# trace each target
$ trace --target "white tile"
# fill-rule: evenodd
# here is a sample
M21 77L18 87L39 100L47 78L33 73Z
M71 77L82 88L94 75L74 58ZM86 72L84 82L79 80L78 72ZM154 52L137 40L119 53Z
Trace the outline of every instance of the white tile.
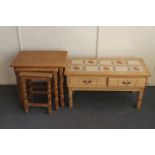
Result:
M85 66L85 71L99 71L98 66Z
M82 60L74 59L76 60L71 60L71 64L80 65L84 64L83 63L83 60Z
M118 59L119 60L114 60L114 65L126 65L126 62L124 60Z
M130 71L137 72L142 72L143 70L144 69L140 66L130 66Z
M124 72L128 71L128 67L126 66L115 66L115 71L120 71Z
M111 66L100 66L100 71L107 71L105 72L109 71L113 71L113 67Z
M104 65L112 65L112 61L110 60L101 60L100 59L99 64Z
M128 64L131 65L141 65L139 61L137 60L128 60Z
M71 71L83 71L83 67L80 65L71 65Z
M88 65L96 65L97 63L97 61L92 59L88 60L85 60L85 64Z

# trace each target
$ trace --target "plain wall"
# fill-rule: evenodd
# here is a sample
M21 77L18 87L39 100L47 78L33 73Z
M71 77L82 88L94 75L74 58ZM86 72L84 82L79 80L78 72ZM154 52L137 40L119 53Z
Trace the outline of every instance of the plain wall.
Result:
M89 26L89 27L84 26L82 27L78 26L78 27L73 26L55 27L56 26L50 27L43 27L37 26L39 27L21 27L21 31L23 47L25 49L43 49L62 50L66 49L65 50L69 51L69 56L95 56L96 50L96 33L97 27L93 27Z
M93 57L97 55L100 56L132 56L143 57L148 66L151 71L152 76L149 80L150 85L155 85L155 75L154 71L155 53L155 43L154 45L155 37L155 27L99 27L97 32L97 27L93 26L92 27L86 26L71 26L66 27L60 26L61 27L45 26L41 27L41 26L19 27L19 34L16 27L0 27L0 84L15 84L15 78L13 70L9 65L20 49L20 45L24 50L38 49L53 50L69 50L69 56L88 56Z
M19 50L19 46L17 32L16 27L10 26L6 27L2 27L1 25L0 30L0 84L12 84L16 83L15 76L13 71L14 70L10 68L10 64L11 62L14 58Z

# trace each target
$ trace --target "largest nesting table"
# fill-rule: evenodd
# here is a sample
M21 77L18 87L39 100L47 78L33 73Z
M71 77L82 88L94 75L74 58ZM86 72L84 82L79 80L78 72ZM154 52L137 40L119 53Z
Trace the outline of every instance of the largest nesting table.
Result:
M15 72L18 86L19 90L19 94L20 98L22 98L21 91L21 83L19 75L20 72L24 71L37 72L35 71L44 72L52 72L54 75L54 83L55 97L55 101L57 106L55 107L57 111L58 109L58 83L59 81L60 93L60 98L61 106L64 107L64 85L63 87L64 79L64 70L66 62L67 52L68 51L20 51L17 55L13 61L10 66L13 67ZM58 82L58 78L59 76L59 80Z
M69 95L69 108L71 109L73 105L72 100L72 95L74 91L126 91L139 92L139 94L137 104L137 111L141 110L142 100L148 77L150 76L150 73L146 65L143 60L144 59L138 58L71 58L69 59L68 60L67 65L65 73L67 76L67 83Z

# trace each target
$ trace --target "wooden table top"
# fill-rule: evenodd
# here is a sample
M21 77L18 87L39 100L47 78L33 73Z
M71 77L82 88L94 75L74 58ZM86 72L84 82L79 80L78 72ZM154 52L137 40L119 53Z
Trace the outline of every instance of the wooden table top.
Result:
M10 66L13 67L65 67L67 55L67 51L20 51L17 55L15 59L13 61Z
M150 76L150 73L147 67L142 58L71 58L67 60L67 65L65 73L67 75L106 75L104 76L111 75L132 76Z

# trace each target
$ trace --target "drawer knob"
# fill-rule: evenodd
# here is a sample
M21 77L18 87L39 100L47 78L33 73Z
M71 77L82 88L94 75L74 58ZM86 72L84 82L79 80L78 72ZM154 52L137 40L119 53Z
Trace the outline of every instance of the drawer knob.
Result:
M127 83L128 85L132 83L128 81Z
M85 84L89 84L93 82L90 80L85 80L83 81Z
M131 84L131 82L129 81L127 82L123 81L122 84L127 85Z
M124 85L128 82L123 81L122 84L124 84Z

